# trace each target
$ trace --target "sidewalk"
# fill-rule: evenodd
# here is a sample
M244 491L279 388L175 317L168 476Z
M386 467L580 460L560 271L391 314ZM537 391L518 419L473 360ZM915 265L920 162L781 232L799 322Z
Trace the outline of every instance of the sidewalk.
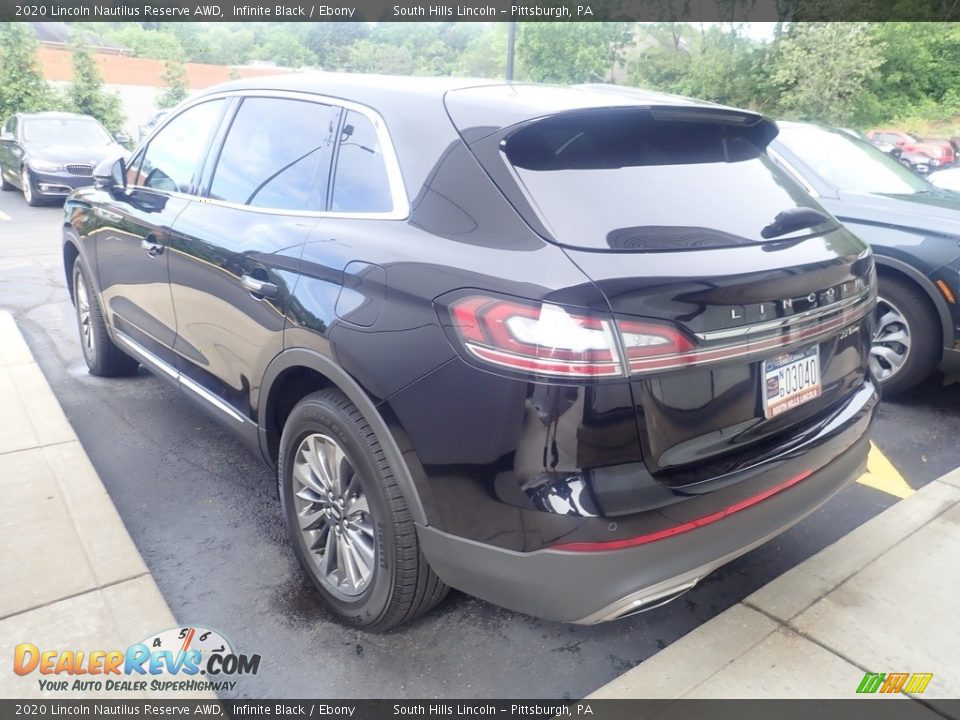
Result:
M589 699L613 698L702 699L725 698L856 698L856 689L866 673L933 673L933 678L919 699L930 700L960 697L960 472L960 468L929 484L770 583L594 693Z
M42 675L37 671L22 677L11 671L15 645L30 642L41 650L120 650L177 624L97 475L9 313L0 310L0 466L0 536L3 540L0 572L0 698L83 697L118 697L117 692L41 692L38 678L59 680L96 679L90 676ZM143 695L123 694L126 698L156 696L148 692ZM177 699L199 697L181 692Z

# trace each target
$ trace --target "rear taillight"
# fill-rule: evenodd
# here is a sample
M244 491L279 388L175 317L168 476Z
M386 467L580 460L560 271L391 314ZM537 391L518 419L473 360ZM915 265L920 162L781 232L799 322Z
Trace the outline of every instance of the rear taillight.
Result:
M645 369L654 369L686 364L683 361L677 363L677 359L695 350L695 345L688 337L675 328L652 323L621 320L617 322L630 372L635 372Z
M611 321L573 312L557 305L548 304L538 305L484 296L470 296L456 301L450 307L451 319L459 337L466 349L474 356L491 364L520 371L559 377L605 377L622 376L624 372L617 346Z
M860 321L872 310L867 296L856 303L819 316L798 317L795 325L777 325L757 336L747 335L726 343L702 345L678 327L657 321L617 319L595 315L557 305L474 294L456 300L447 305L450 321L460 343L471 356L486 363L528 374L570 378L600 378L634 376L734 360L745 360L756 355L774 352L791 345L816 342Z

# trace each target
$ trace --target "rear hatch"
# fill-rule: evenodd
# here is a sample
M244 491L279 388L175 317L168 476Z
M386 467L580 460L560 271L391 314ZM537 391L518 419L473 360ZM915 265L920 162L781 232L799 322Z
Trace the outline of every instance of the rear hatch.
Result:
M448 95L448 110L474 154L528 223L547 240L557 243L599 288L620 324L645 464L662 484L704 491L725 475L738 474L762 457L783 452L832 414L863 384L867 369L874 290L873 265L868 248L836 222L766 156L765 147L778 132L772 123L756 114L688 103L654 104L637 95L623 97L593 90L555 112L534 111L524 120L519 107L537 103L512 99L512 124L502 128L459 92Z

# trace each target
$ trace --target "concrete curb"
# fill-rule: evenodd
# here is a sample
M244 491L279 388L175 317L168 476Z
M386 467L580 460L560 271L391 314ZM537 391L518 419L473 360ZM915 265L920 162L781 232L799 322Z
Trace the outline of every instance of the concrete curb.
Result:
M960 467L917 491L695 630L592 694L589 699L617 698L696 699L729 698L852 698L865 672L932 672L935 676L922 696L923 700L960 697L960 624L956 612L956 599L960 594L960 574L954 571L960 540Z
M5 542L0 558L0 657L12 662L16 644L30 642L42 650L119 650L177 624L107 493L9 312L0 311L0 424L0 534ZM159 697L156 693L133 694L109 692L41 692L37 678L73 681L72 675L41 676L36 672L20 677L8 666L0 675L0 698L118 698ZM213 698L207 693L177 693L177 699Z

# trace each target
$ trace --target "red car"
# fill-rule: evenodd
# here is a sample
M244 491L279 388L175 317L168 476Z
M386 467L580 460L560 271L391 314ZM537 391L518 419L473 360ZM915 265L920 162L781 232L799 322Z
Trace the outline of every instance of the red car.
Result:
M931 160L931 166L941 166L953 163L955 159L955 153L953 145L949 141L933 140L927 141L919 140L905 132L894 130L873 130L867 133L867 137L873 144L891 144L905 152L918 153L928 156Z

